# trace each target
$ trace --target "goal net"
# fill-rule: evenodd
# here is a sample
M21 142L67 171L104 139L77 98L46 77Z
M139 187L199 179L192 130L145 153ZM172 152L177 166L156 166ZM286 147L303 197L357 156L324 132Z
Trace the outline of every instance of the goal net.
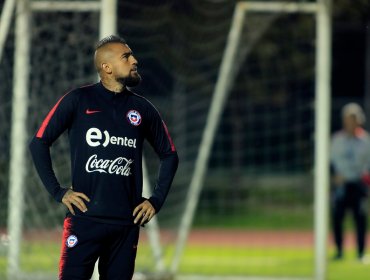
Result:
M231 69L229 94L223 105L222 114L215 133L198 203L185 249L176 251L179 245L179 230L187 204L187 197L207 120L214 90L220 76L219 71L231 28L236 1L118 1L118 33L126 39L137 57L143 81L134 91L147 97L160 111L167 123L180 157L180 166L167 201L157 218L160 231L160 244L150 244L149 227L142 231L136 266L136 279L148 279L148 275L166 275L176 258L181 258L175 270L178 275L221 275L275 277L309 277L313 275L313 191L315 48L315 18L313 13L293 13L264 11L243 13L243 24L238 34L239 42ZM99 14L95 12L39 12L33 11L31 26L31 61L28 121L28 133L30 137L59 96L70 89L97 81L92 59L93 47L99 36ZM65 208L52 200L38 178L27 154L27 183L24 189L25 204L20 264L21 274L38 279L54 279L58 264L62 225ZM0 146L3 151L9 151L10 110L12 70L5 66L13 63L14 30L11 30L1 62L0 79L0 116L2 123L0 130ZM0 249L0 278L5 277L7 238L7 209L9 153L0 154L0 231L2 238ZM70 185L70 165L67 139L64 134L52 148L52 156L57 176L63 185ZM145 150L149 181L152 186L157 174L158 160L148 144Z

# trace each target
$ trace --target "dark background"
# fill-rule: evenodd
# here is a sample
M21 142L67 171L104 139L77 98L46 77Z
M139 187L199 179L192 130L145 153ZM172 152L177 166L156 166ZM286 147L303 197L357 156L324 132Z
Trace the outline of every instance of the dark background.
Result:
M365 85L366 53L370 53L370 46L366 46L366 41L370 35L370 1L351 1L335 0L333 7L333 18L332 65L332 92L333 96L355 96L364 97L365 93Z
M139 60L141 73L145 81L138 89L139 93L143 92L163 113L181 154L183 174L191 174L192 162L196 155L207 110L195 104L209 104L211 88L215 83L229 30L235 1L187 0L121 0L118 6L118 29L120 34L126 38ZM304 52L314 47L314 42L306 42L315 32L312 23L296 16L277 19L275 25L285 27L292 23L297 41L304 38L303 45L291 44L291 48L298 47L301 52L294 52L300 62L296 72L307 74L308 79L289 80L289 70L284 73L284 63L268 64L265 70L258 57L274 50L274 43L284 42L288 51L278 54L279 59L291 58L289 37L281 38L280 30L271 29L261 49L249 58L247 66L241 70L237 80L241 87L233 89L234 97L230 100L214 145L210 167L218 172L218 168L228 168L231 162L233 169L232 185L244 186L243 181L237 182L236 178L247 173L244 168L257 167L250 172L293 172L310 171L312 167L313 136L312 108L304 104L312 101L314 86L311 78L313 69L303 69L301 65L313 65L314 60L313 51ZM29 133L33 133L43 117L57 98L69 87L88 83L96 79L96 74L90 62L93 43L92 34L97 34L98 14L72 16L67 14L56 13L47 15L39 14L33 16L32 67L31 80ZM370 13L370 0L333 0L332 64L332 131L340 127L339 109L347 102L356 101L369 110L370 102L363 102L370 94L366 90L370 74L366 70L366 57L370 55L369 31ZM14 37L14 27L13 23L0 66L0 122L5 125L10 120ZM199 116L199 122L185 123L183 129L178 125L181 118L178 114L173 117L167 107L171 106L171 96L179 79L186 87L182 92L197 98L184 100L177 109L188 108L183 116ZM9 150L9 135L5 134L0 144L0 168L1 174L8 174ZM0 204L5 203L7 196L7 176L0 176L0 195L3 199ZM272 71L283 74L280 78L287 78L281 89L276 87L270 75ZM260 83L261 88L244 86L244 80L263 79L268 73L267 83ZM92 22L84 33L72 34L81 21ZM252 116L270 116L268 119L248 117L238 122L233 121L246 110ZM60 169L69 169L68 161L61 158ZM226 184L215 176L213 186ZM68 60L70 67L63 67L62 60ZM45 89L43 83L54 86ZM293 25L298 22L302 23L297 28ZM280 150L272 149L276 143ZM53 48L60 43L58 51ZM5 221L5 212L0 220ZM42 55L49 50L49 56ZM0 8L5 3L0 0ZM177 175L177 183L182 178ZM203 90L205 84L210 88ZM252 132L245 136L245 131ZM184 176L184 183L189 176Z

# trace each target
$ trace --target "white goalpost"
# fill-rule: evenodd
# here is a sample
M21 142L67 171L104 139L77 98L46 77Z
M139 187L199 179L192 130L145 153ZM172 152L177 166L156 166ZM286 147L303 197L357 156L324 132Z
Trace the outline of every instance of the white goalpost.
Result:
M10 243L8 254L8 279L18 279L20 270L19 263L21 238L23 225L22 220L24 202L23 191L25 180L26 168L25 163L27 135L25 134L26 126L28 103L28 91L29 81L28 77L29 73L29 65L30 33L28 29L30 16L28 1L22 0L17 2L17 13L15 29L15 38L16 42L14 54L14 69L13 67L14 79L13 86L11 140L10 158L9 191L9 198L8 227Z
M2 57L2 56L6 39L7 37L13 14L16 0L6 0L4 4L4 6L1 13L0 26L0 62Z
M291 2L262 2L242 1L237 3L234 14L216 84L214 89L213 96L208 115L205 129L204 129L195 164L194 172L192 176L186 201L186 206L180 224L174 257L171 266L171 271L175 273L178 269L200 196L215 135L223 109L236 73L237 69L233 68L240 46L240 38L245 17L247 13L307 13L316 16L316 59L315 122L315 144L314 193L315 205L314 209L315 247L315 276L314 280L324 280L326 276L326 266L328 211L329 160L328 151L329 146L330 124L330 75L331 63L330 59L331 41L331 0L318 0L317 3Z
M315 245L315 280L323 280L326 278L327 264L327 239L328 229L329 173L329 164L330 122L331 96L331 89L330 85L331 79L331 0L320 0L316 16L316 67L315 71L316 75L315 102L316 113L315 116L315 139L314 186L314 213Z

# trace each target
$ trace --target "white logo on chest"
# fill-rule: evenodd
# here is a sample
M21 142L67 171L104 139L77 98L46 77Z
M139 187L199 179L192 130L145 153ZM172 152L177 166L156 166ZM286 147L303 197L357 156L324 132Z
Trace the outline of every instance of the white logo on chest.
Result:
M93 147L97 147L101 145L106 148L109 144L116 145L133 148L136 148L136 139L132 139L127 137L123 137L111 136L107 130L104 130L103 132L99 129L94 127L89 129L86 133L86 141L89 146Z

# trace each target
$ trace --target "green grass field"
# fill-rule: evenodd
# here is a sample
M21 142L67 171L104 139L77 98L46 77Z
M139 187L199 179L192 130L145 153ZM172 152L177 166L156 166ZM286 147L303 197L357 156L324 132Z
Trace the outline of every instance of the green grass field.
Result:
M313 268L313 249L308 246L303 246L299 248L276 246L251 247L241 246L234 244L227 246L203 244L199 245L189 243L185 251L179 270L180 274L205 275L273 276L311 277L314 273ZM243 207L235 207L224 212L220 212L217 207L198 210L194 223L196 229L206 228L215 231L219 228L232 230L245 229L268 231L297 230L312 231L313 223L312 213L313 209L312 204L302 201L296 201L295 197L282 199L279 193L272 193L269 188L269 197L275 199L274 203L260 203L261 199L251 200ZM23 245L21 262L23 272L34 272L41 271L55 274L58 266L60 243L40 242ZM334 251L329 251L328 262L328 280L368 280L370 273L370 265L364 265L356 260L354 250L346 252L345 260L338 262L329 260ZM151 252L148 244L140 243L138 253L136 271L150 271L154 266ZM0 279L5 279L6 260L4 251L0 249ZM173 247L165 246L165 252L167 265L171 260ZM345 226L346 230L353 230L353 224L351 219L346 219Z
M292 276L309 277L313 275L313 251L309 249L281 248L253 248L222 246L203 246L196 245L187 247L180 269L180 274L217 275L276 276ZM53 244L39 244L35 243L24 246L21 262L23 272L34 272L41 271L51 273L55 273L58 266L59 250L59 245ZM328 274L328 280L346 280L350 279L359 280L363 280L368 279L370 272L370 265L365 265L359 262L355 258L355 253L352 251L346 255L346 259L339 262L329 261ZM153 266L150 249L147 245L143 244L139 247L136 269L138 271L144 271ZM0 256L0 279L5 279L6 260L5 256ZM171 248L167 248L166 254L171 256ZM168 263L169 258L165 259Z

